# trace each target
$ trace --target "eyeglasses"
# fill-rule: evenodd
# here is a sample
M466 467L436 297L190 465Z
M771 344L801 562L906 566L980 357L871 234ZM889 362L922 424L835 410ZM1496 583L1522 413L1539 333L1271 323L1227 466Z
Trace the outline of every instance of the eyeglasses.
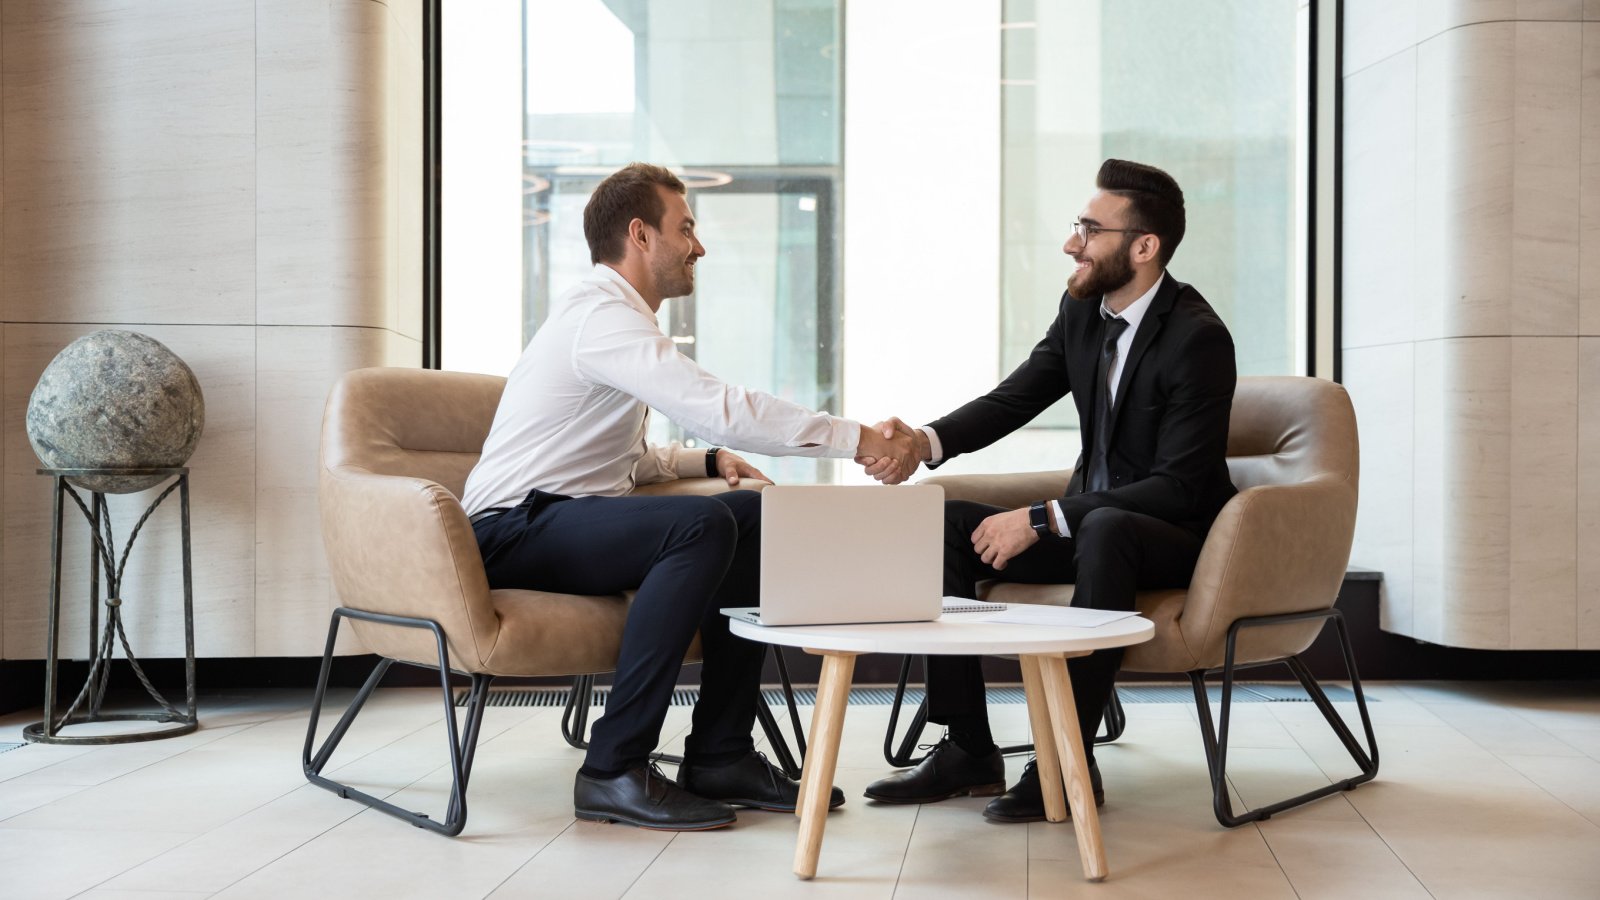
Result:
M1097 235L1106 232L1124 233L1144 235L1153 233L1140 229L1118 228L1108 228L1093 224L1089 224L1075 220L1072 224L1072 233L1086 244Z

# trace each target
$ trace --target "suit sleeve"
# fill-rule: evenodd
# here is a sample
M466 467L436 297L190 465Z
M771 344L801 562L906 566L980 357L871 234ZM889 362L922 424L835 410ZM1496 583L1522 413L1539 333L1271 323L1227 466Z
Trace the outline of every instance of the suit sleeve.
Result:
M990 392L969 402L945 416L927 425L938 434L943 454L939 463L930 464L932 468L958 455L986 447L1025 425L1070 391L1065 352L1064 322L1068 300L1064 296L1061 309L1042 340L1033 348L1027 359Z
M1073 534L1077 533L1084 516L1094 509L1108 506L1145 514L1173 523L1197 520L1206 516L1204 487L1226 457L1230 412L1236 381L1236 367L1232 340L1224 326L1214 321L1198 328L1175 348L1165 370L1169 379L1167 400L1157 432L1155 459L1149 477L1104 491L1070 495L1059 502Z

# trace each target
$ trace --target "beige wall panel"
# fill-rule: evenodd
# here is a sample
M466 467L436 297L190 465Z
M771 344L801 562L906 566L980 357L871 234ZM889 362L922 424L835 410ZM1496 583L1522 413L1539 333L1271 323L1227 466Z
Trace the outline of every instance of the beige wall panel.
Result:
M105 3L16 0L0 7L4 31L4 177L8 209L4 219L3 280L7 314L15 319L45 321L245 324L254 318L254 9L250 0L184 0L109 6Z
M260 136L257 186L259 198L258 316L262 324L386 326L390 317L385 304L382 250L385 231L383 153L385 8L368 0L258 0L258 61L257 102Z
M1393 617L1399 633L1434 642L1441 641L1447 614L1445 599L1445 518L1449 513L1444 471L1442 467L1446 435L1443 430L1446 419L1440 397L1445 386L1443 342L1434 341L1413 344L1414 374L1413 479L1411 630L1405 630L1403 617ZM1360 379L1361 355L1345 354L1344 379ZM1360 503L1380 486L1363 477ZM1358 530L1367 524L1358 518ZM1363 434L1363 442L1373 439Z
M1576 338L1527 338L1511 338L1510 456L1507 462L1510 476L1509 573L1510 647L1517 649L1576 649L1576 581L1577 497L1573 487L1577 482L1578 347Z
M1510 262L1514 125L1513 85L1516 24L1496 23L1451 30L1421 45L1418 60L1418 272L1436 273L1436 283L1419 282L1418 340L1509 333Z
M1343 75L1348 76L1414 45L1418 19L1417 0L1344 0Z
M1580 224L1580 291L1579 334L1600 336L1600 24L1586 24L1582 28L1582 77L1580 119L1580 173L1579 182Z
M129 325L163 342L193 368L205 394L207 418L204 435L191 461L193 570L197 655L212 657L250 655L253 649L255 556L255 329L247 327ZM7 658L41 658L45 650L51 509L50 479L33 473L39 464L27 441L24 424L27 401L44 367L71 340L97 329L93 326L7 324L4 378L5 477L3 551L0 570L8 587L3 655ZM170 657L183 655L180 523L176 492L147 523L129 560L123 593L129 639L139 657ZM81 653L86 617L88 533L80 514L69 506L65 531L64 650ZM116 539L120 544L154 492L109 498Z
M420 368L422 364L422 341L386 330L385 335L385 353L383 365L394 367Z
M1578 414L1577 535L1575 550L1577 565L1576 630L1578 647L1600 648L1600 338L1580 338L1578 342Z
M1344 131L1344 158L1346 191L1344 200L1342 340L1345 348L1391 344L1410 340L1414 329L1416 242L1416 51L1408 48L1345 79L1345 103L1364 112L1351 118Z
M1417 0L1417 40L1425 40L1449 29L1471 24L1502 21L1549 21L1556 20L1575 21L1582 17L1585 0Z
M389 329L418 340L422 338L423 222L423 86L421 32L421 9L419 0L402 3L390 3L391 21L386 36L388 83L387 95L387 167L388 232L386 244L388 287Z
M1505 339L1458 339L1417 345L1416 447L1417 495L1415 522L1417 537L1415 624L1420 638L1454 646L1506 649L1510 638L1509 592L1510 416L1510 342Z
M1510 317L1510 333L1520 335L1577 335L1578 318L1579 218L1579 127L1582 48L1582 25L1571 22L1519 22L1515 27L1516 60L1514 85L1515 151L1512 178L1512 234L1509 257L1515 301Z
M1401 634L1413 634L1413 484L1415 480L1414 393L1414 346L1408 342L1344 350L1345 385L1355 406L1361 445L1361 486L1355 539L1350 564L1376 569L1383 573L1383 601L1380 606L1380 627Z
M339 376L352 369L384 364L389 332L381 329L310 327L261 328L258 336L256 518L257 558L255 594L262 613L256 623L254 654L262 657L320 654L329 616L335 602L323 547L317 500L317 472L322 413L329 392ZM340 650L354 650L353 631L347 644Z

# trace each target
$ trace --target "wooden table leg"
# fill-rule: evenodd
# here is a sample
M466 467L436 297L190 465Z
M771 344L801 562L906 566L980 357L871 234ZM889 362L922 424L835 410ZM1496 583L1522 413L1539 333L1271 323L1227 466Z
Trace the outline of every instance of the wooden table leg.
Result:
M1044 802L1046 817L1049 822L1062 822L1068 817L1059 758L1047 700L1044 690L1039 657L1023 655L1020 659L1028 712L1036 756L1036 767Z
M800 794L797 809L801 821L794 860L794 873L804 880L815 876L829 804L856 654L824 651L810 742L803 766Z
M1066 780L1066 792L1085 877L1093 881L1103 880L1108 873L1100 830L1074 698L1065 659L1059 656L1039 657L1043 686L1054 731L1062 771Z

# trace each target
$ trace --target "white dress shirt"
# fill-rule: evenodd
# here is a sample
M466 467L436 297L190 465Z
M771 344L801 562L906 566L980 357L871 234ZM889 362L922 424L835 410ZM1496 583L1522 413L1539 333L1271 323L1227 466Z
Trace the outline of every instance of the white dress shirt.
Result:
M1121 317L1130 324L1118 338L1116 359L1110 376L1110 389L1113 405L1123 369L1136 333L1156 294L1167 276L1164 271L1152 286L1119 314L1112 313L1102 300L1100 312L1105 319ZM1058 501L1050 500L1047 504L1061 536L1071 536L1068 524ZM931 462L937 463L942 460L942 448L935 430L928 426L922 426L921 430L929 437Z
M531 340L511 372L480 459L467 479L462 505L470 515L486 509L517 506L532 489L571 496L622 496L636 485L705 475L706 451L686 449L676 442L662 448L646 441L647 406L655 408L696 435L713 443L770 455L853 457L860 437L858 422L812 411L774 396L723 382L682 354L660 328L654 311L622 276L606 265L596 265L589 276L554 302L547 320Z

